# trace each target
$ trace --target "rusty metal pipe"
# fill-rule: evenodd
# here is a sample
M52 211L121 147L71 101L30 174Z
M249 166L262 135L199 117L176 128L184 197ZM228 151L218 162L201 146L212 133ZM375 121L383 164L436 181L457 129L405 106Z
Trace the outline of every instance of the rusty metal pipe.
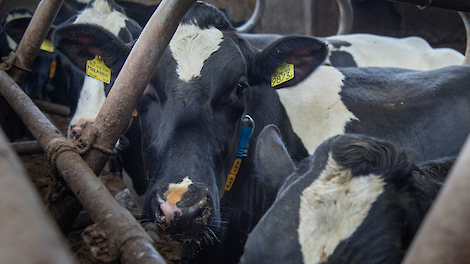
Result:
M17 58L17 63L30 70L40 49L40 47L46 36L54 20L58 13L63 2L63 0L41 0L30 22L22 39L19 44L15 53ZM8 72L12 79L21 86L28 73L15 67L12 67Z
M454 10L459 11L470 12L470 1L466 0L386 0L388 1L405 3L417 5L422 8L429 7L435 7Z
M470 195L468 191L470 188L470 136L461 151L457 160L446 179L440 191L418 231L402 263L406 264L419 263L433 264L444 263L462 264L467 263L470 258L470 249L468 246L470 243Z
M58 264L67 263L76 263L71 257L69 250L64 246L66 242L51 219L43 210L45 206L42 202L37 192L31 183L21 162L18 158L8 146L6 137L0 128L0 169L1 173L0 182L0 213L0 263L54 263Z
M19 155L28 155L33 154L44 153L44 151L41 145L36 141L20 141L22 142L18 142L10 143L10 147L15 150L15 152Z
M131 52L104 103L94 123L94 128L99 132L96 137L96 144L112 150L116 142L127 125L133 111L137 105L142 94L156 69L157 65L176 29L180 21L187 11L197 1L193 0L167 0L161 2L155 12L146 25ZM84 159L95 172L100 172L108 159L108 155L93 149L84 156ZM91 131L86 126L81 137L90 138Z
M65 117L69 116L70 112L70 108L66 106L49 102L45 101L38 100L34 100L34 103L43 111L54 114L60 115Z
M465 58L463 64L464 65L469 65L470 63L470 19L468 15L468 13L462 12L458 12L464 24L466 31L467 44L466 45Z
M94 173L77 153L68 151L58 156L57 163L57 168L77 196L90 214L95 223L98 223L105 231L110 247L111 251L115 250L120 259L120 263L126 264L139 263L166 263L153 246L151 238L134 218L130 212L121 207ZM112 247L116 244L116 248Z
M95 222L100 224L105 230L111 245L117 245L117 249L120 253L130 251L134 254L126 253L125 256L134 255L127 263L164 263L158 253L151 245L151 240L141 226L137 223L132 215L115 201L114 198L93 172L78 154L72 151L65 151L57 156L56 167L62 175L69 186L90 214ZM32 101L21 89L4 71L0 71L0 92L9 102L12 107L17 113L44 149L55 140L60 139L64 140L60 133L40 111ZM144 256L148 262L140 262L139 256ZM140 248L141 244L149 244L149 246Z
M252 15L249 19L249 20L239 27L235 28L241 33L247 33L253 29L259 22L263 16L266 4L266 0L257 0L256 3L255 8Z
M350 34L352 30L354 16L353 15L353 9L350 0L337 0L337 2L339 9L340 14L338 30L336 34L337 35L339 35Z

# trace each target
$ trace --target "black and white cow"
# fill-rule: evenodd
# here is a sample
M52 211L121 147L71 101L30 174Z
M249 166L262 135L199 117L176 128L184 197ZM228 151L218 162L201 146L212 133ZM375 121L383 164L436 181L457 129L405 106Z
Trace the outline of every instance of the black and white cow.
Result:
M419 161L457 154L470 129L470 92L465 85L470 83L469 67L461 66L423 72L392 68L335 68L322 65L329 52L326 44L313 37L295 36L283 37L262 51L257 53L246 40L239 36L220 11L208 4L197 2L184 17L162 58L138 106L142 129L142 154L147 174L150 179L142 220L147 229L152 229L163 237L171 237L184 242L184 252L197 253L194 262L206 262L233 263L238 261L247 235L274 199L280 182L257 178L253 173L253 158L250 150L239 167L233 166L238 154L238 144L242 118L248 113L256 123L252 142L256 140L263 127L272 123L279 128L291 157L296 161L306 157L322 142L333 135L348 133L360 133L387 139L402 147L414 149ZM114 74L118 74L132 46L98 26L72 25L57 30L54 36L56 48L69 57L84 71L86 61L99 54ZM292 65L294 72L293 78L272 88L271 83L273 74L284 62ZM232 169L237 176L230 190L224 190L227 180Z
M332 137L321 144L310 158L302 161L302 165L296 168L282 142L275 126L267 126L260 136L256 152L258 172L266 178L285 178L282 173L288 172L292 181L285 186L272 206L263 217L248 237L241 263L336 263L400 263L417 229L435 197L455 159L451 158L431 162L419 167L408 159L405 151L401 151L390 142L356 134L340 135ZM274 151L278 155L271 155Z
M68 32L62 28L72 28L74 32L80 32L80 37L89 36L99 43L104 44L99 34L96 36L94 30L88 30L89 25L100 28L100 30L119 38L120 42L132 45L142 30L141 26L135 21L127 16L122 7L118 5L112 0L92 0L78 14L56 28L56 32ZM79 132L85 123L94 121L100 110L106 97L110 90L116 76L112 76L109 84L89 76L75 66L70 60L66 60L64 64L64 68L67 74L67 84L69 104L71 109L71 119L68 132L68 137L73 138L75 133ZM145 193L147 187L147 183L140 156L140 122L138 117L134 117L132 120L125 135L120 139L116 149L121 165L134 181L130 182L126 177L126 173L123 174L127 185L133 194L133 198L137 200Z
M31 71L27 76L21 86L26 94L33 99L40 99L46 101L50 101L59 104L68 105L66 98L66 93L65 89L66 81L61 70L61 61L53 51L46 48L41 48L31 67ZM8 56L11 52L15 52L21 40L32 17L33 13L24 8L18 7L6 13L1 25L0 32L0 57Z
M392 67L423 71L436 69L449 66L462 65L464 60L465 56L456 50L449 48L432 48L427 41L420 37L414 36L402 38L398 38L369 34L347 34L345 35L340 35L318 38L328 44L330 54L324 63L337 67ZM242 36L258 49L263 49L284 36L279 34L257 34L243 33Z

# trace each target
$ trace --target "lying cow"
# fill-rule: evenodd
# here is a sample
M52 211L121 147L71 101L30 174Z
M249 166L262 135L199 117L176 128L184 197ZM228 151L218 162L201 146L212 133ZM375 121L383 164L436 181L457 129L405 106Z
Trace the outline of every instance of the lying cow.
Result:
M453 158L430 162L423 166L424 171L410 161L404 151L399 150L390 142L356 134L334 136L322 143L311 157L302 162L307 168L296 168L282 142L275 126L267 126L258 139L257 153L259 173L266 178L286 178L280 174L288 172L294 180L279 193L276 200L248 237L241 263L365 263L400 263L413 237L442 184L447 173L454 162ZM431 167L439 167L441 173L437 173Z
M341 35L318 38L328 44L330 53L325 63L337 67L392 67L423 71L436 69L449 66L462 65L465 58L463 54L451 48L432 48L427 41L420 37L415 36L403 38L398 38L368 34L349 34L345 35ZM247 34L240 34L258 49L263 49L284 36L277 34Z
M296 161L306 158L321 142L334 135L348 133L361 133L389 140L401 147L415 149L418 161L456 155L470 130L470 91L464 84L470 83L469 67L458 66L423 72L392 68L336 68L322 65L329 52L326 44L313 37L297 36L284 37L257 53L246 40L239 36L220 11L208 4L197 2L184 17L162 58L139 104L138 110L142 128L142 155L149 181L142 221L147 229L155 231L162 237L169 237L185 242L183 250L184 257L195 257L194 262L209 263L236 263L242 254L244 242L248 234L275 198L276 190L268 180L254 177L252 150L238 160L240 153L238 149L242 121L245 114L250 115L256 126L251 140L255 142L262 128L272 123L279 128L290 155ZM85 71L85 62L99 55L115 76L120 70L132 47L101 27L89 25L69 25L56 30L54 37L55 47ZM281 77L279 65L287 69Z

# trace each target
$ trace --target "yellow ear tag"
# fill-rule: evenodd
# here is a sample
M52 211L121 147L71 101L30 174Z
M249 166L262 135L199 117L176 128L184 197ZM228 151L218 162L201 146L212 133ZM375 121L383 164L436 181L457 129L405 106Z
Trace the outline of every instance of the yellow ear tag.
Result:
M105 65L100 55L96 55L94 59L92 60L88 60L86 64L86 74L94 78L104 82L108 84L110 83L111 73L110 69Z
M49 40L45 39L42 44L41 43L40 49L45 51L53 53L52 52L54 51L52 42Z
M295 65L284 62L276 69L277 70L273 73L271 81L271 86L274 87L280 84L288 81L294 78L294 66Z

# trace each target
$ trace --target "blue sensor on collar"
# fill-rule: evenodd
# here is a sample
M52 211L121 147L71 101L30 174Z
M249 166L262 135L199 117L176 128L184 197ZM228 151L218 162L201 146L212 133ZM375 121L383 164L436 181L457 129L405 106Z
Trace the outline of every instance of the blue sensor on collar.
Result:
M254 128L254 122L250 115L245 115L244 119L243 117L242 123L239 141L237 155L238 157L242 157L247 156L247 154L250 142L253 134Z

